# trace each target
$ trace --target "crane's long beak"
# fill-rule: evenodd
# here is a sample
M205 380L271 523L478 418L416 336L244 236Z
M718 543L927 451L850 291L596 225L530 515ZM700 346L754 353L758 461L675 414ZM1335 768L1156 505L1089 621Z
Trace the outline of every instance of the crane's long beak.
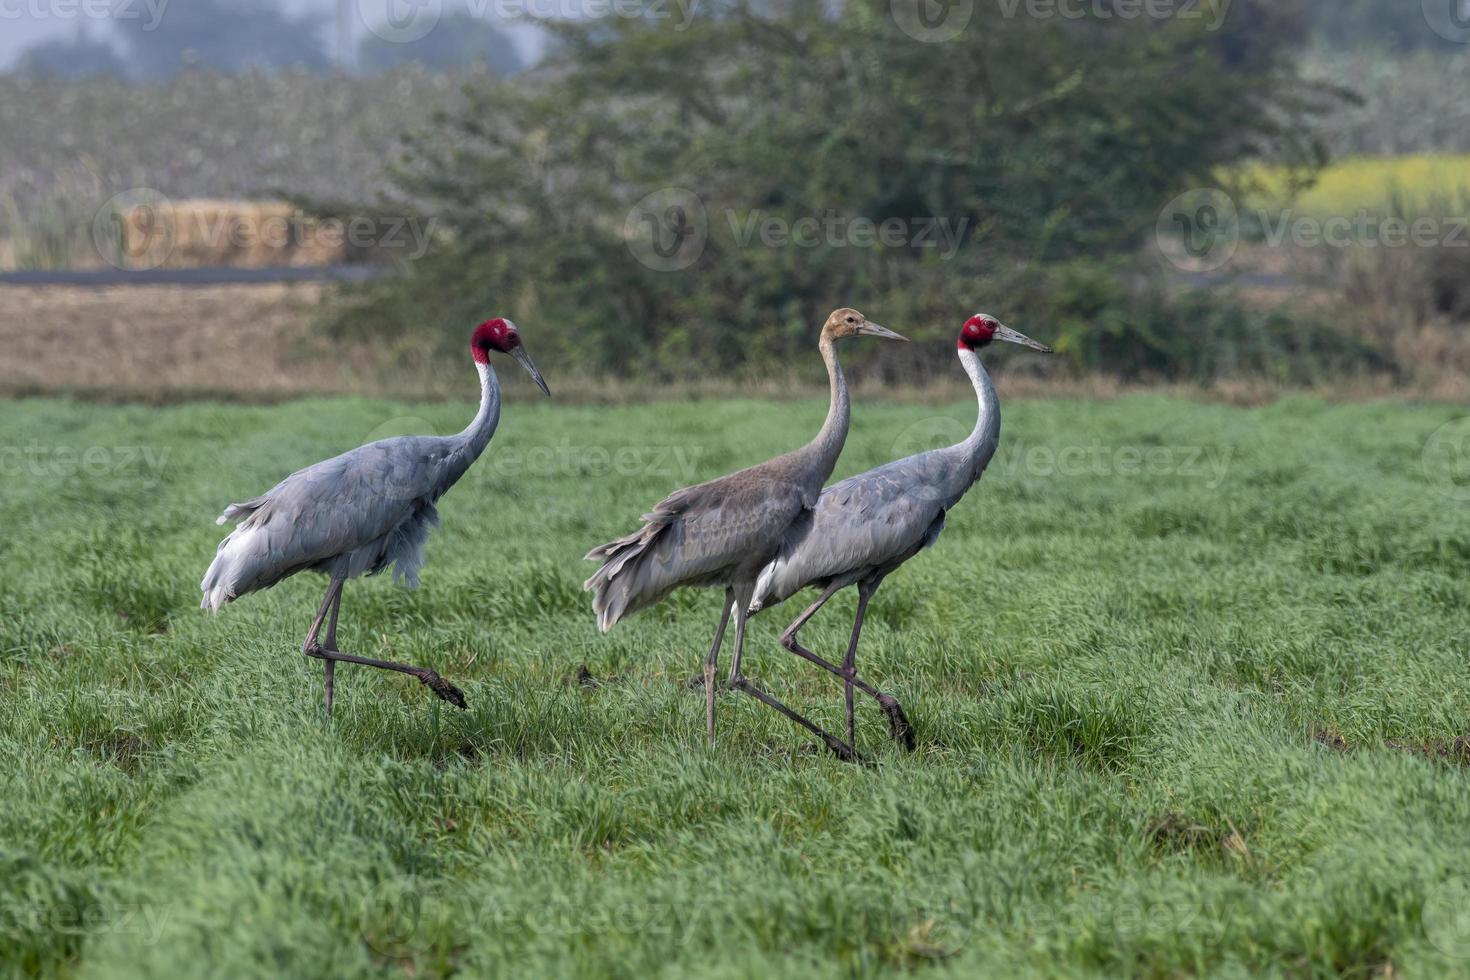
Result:
M856 329L857 334L904 342L908 342L908 338L865 319Z
M1025 347L1045 353L1054 353L1053 348L1032 339L1017 331L1002 325L998 327L994 335L994 339L1018 344Z
M511 351L512 355L530 375L535 382L548 397L552 395L544 379L523 346L517 346Z

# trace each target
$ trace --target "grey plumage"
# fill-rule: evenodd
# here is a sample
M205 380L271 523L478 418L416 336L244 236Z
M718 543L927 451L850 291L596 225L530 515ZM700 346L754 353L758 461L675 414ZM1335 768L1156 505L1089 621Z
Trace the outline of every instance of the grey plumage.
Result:
M583 585L594 593L593 608L604 633L626 616L659 601L675 588L720 586L754 582L757 573L774 557L786 528L813 507L843 448L850 419L850 404L845 378L835 352L835 340L861 333L897 337L892 332L868 323L859 313L845 309L834 312L823 327L819 347L828 370L830 390L829 411L819 434L806 446L760 464L699 485L674 492L643 516L641 529L589 551L585 557L603 564Z
M479 325L471 335L471 351L481 382L480 406L466 430L454 436L408 436L373 442L292 473L265 494L227 506L216 522L237 524L221 542L201 582L202 608L215 613L225 604L304 570L327 575L329 584L302 646L303 654L324 661L324 702L328 717L333 709L335 663L348 662L416 676L439 697L465 709L464 693L430 669L347 653L337 648L336 634L345 581L393 568L395 580L416 588L429 532L438 525L437 500L456 483L483 452L497 428L500 415L500 388L489 358L491 350L511 355L523 366L546 395L550 391L525 350L514 323L497 317Z
M830 397L828 414L818 435L805 446L771 460L700 485L676 491L642 517L643 526L632 533L591 550L585 557L602 564L583 586L593 593L593 610L604 633L624 617L652 605L678 587L725 587L727 597L705 667L708 736L714 739L714 674L726 624L733 611L736 634L729 683L804 724L813 727L747 681L740 672L747 607L760 569L774 557L788 527L810 513L843 448L848 428L850 409L846 382L835 352L835 342L842 337L865 334L903 340L897 334L871 323L853 309L835 310L822 329L819 347L829 373ZM841 754L851 752L828 737L828 744Z
M498 388L491 372L487 390L490 399L469 429L450 437L407 436L371 443L295 472L265 494L227 507L216 523L238 522L234 531L221 542L201 584L203 608L215 611L223 604L307 569L344 580L393 568L395 580L416 588L428 532L439 523L435 503L465 472L493 435L499 416Z
M998 338L1048 352L1045 347L981 314L968 320L959 338L958 356L975 389L978 405L977 421L970 435L958 444L896 460L840 482L824 490L810 515L787 530L775 559L760 573L749 609L750 615L779 603L807 587L820 588L820 597L783 632L780 643L792 652L845 679L848 744L853 740L853 688L873 696L888 715L891 733L912 750L913 732L897 700L866 683L856 673L855 656L867 603L887 575L940 538L948 512L980 478L996 451L1000 432L1000 411L995 389L974 348ZM858 585L859 603L845 657L840 667L800 645L798 631L838 590Z
M901 459L840 482L824 490L810 519L793 527L785 537L777 557L760 574L751 608L752 613L776 604L809 586L824 588L837 582L840 589L872 576L885 574L938 540L948 511L965 491L953 489L956 474L964 471L960 446Z
M978 404L977 420L971 434L958 444L893 461L824 489L810 519L794 526L785 534L778 556L760 574L751 608L752 613L776 604L808 586L841 588L867 579L883 577L918 552L934 544L943 530L946 514L980 478L996 451L1000 433L1000 409L995 389L975 350L961 343L957 354L974 388ZM995 328L989 336L1049 351L1044 347L982 315L972 319L993 322Z
M751 581L774 555L786 528L816 502L822 482L829 476L837 454L814 443L806 449L670 495L641 518L646 523L637 531L590 551L585 558L605 562L583 585L594 593L593 608L604 633L621 619L661 600L674 588L724 586L731 582ZM835 440L840 450L841 433Z

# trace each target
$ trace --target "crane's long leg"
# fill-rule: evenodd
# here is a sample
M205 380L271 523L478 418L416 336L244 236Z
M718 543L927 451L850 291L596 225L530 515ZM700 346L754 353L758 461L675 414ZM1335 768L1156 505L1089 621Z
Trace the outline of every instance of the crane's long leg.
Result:
M861 760L849 743L844 743L803 716L783 704L743 676L740 670L742 656L745 627L749 617L748 611L754 587L745 586L735 594L735 610L736 624L735 649L729 683L730 688L740 690L779 712L790 720L806 729L826 744L843 761L856 762Z
M303 645L303 653L309 655L312 648L317 645L317 638L323 623L339 596L343 586L343 580L334 577L329 583L321 603L316 613Z
M334 661L349 662L409 674L420 680L438 696L462 709L467 707L463 692L432 670L406 664L357 656L341 652L334 647L336 621L343 581L334 578L329 585L303 645L303 653L308 656L324 660L329 668ZM323 622L330 612L332 617L327 646L316 641ZM331 701L333 674L327 673L327 695L329 712Z
M843 679L849 712L849 738L852 739L852 722L851 691L854 687L875 699L888 717L891 736L911 752L916 746L913 729L897 699L877 689L856 674L855 655L867 604L880 583L881 579L859 584L859 605L843 667L835 665L801 645L797 638L799 630L840 588L831 585L782 633L780 644L788 650Z
M860 583L859 588L859 600L849 644L845 654L842 670L844 681L844 691L848 742L855 745L854 734L855 721L854 712L854 680L856 676L855 657L866 607L872 594L872 590L867 583Z
M704 665L704 682L706 701L707 736L709 743L713 744L715 737L715 677L718 660L718 656L734 602L734 589L727 588L722 614L709 652Z
M303 644L303 653L310 656L313 648L317 646L317 638L324 619L330 614L326 647L331 648L335 647L335 633L343 585L343 579L333 578L329 584ZM328 659L325 666L325 708L327 716L331 717L334 685L334 663Z
M731 666L727 681L731 686L743 676L742 667L745 626L749 616L748 610L754 589L753 583L731 588L729 593L736 620L736 632Z
M339 586L330 612L324 646L328 649L337 649L336 632L342 601L343 589ZM326 715L330 718L332 711L334 692L335 660L324 660L324 694Z

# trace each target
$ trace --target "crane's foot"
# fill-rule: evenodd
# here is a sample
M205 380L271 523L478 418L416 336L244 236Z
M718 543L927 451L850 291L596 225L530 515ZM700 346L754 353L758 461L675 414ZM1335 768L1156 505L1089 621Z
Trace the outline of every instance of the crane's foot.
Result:
M914 730L898 701L890 695L880 694L877 701L887 717L891 736L903 746L906 751L912 752L916 750L916 740Z
M866 764L866 760L861 757L850 746L834 736L829 734L824 736L824 741L828 748L842 761L857 764Z
M329 665L333 662L348 662L408 674L417 678L434 692L437 696L463 710L468 710L464 693L433 670L395 662L363 657L328 648L319 643L313 643L304 648L305 655L327 661Z
M437 696L462 710L467 710L467 703L464 695L461 690L432 670L425 669L417 675L421 682L430 688Z

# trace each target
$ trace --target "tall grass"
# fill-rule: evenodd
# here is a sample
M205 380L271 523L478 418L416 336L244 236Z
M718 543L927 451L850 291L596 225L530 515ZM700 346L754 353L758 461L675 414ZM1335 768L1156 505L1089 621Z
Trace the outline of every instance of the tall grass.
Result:
M918 753L897 753L871 705L861 705L859 747L880 765L854 769L811 749L801 733L749 698L721 698L719 744L703 746L703 698L687 689L717 615L717 596L685 593L602 637L579 589L586 546L623 530L664 491L791 447L820 425L824 403L722 402L618 408L511 404L489 454L445 500L422 589L411 594L378 579L350 585L341 637L351 650L435 665L469 692L470 712L438 711L414 681L343 667L334 722L321 719L320 667L298 652L321 582L298 578L206 618L194 587L221 533L211 520L221 505L411 416L416 429L457 430L470 406L320 400L270 408L102 409L49 400L13 403L0 418L0 560L0 944L0 973L61 976L284 975L769 976L1470 976L1463 920L1470 800L1461 742L1470 713L1465 651L1470 540L1455 408L1294 400L1250 411L1146 397L1107 402L1008 401L999 456L932 549L887 581L870 612L859 669L902 700L919 729ZM970 426L973 403L938 409L859 401L840 477ZM754 620L746 667L776 693L829 725L840 719L840 687L775 646L792 605ZM854 600L844 594L804 634L819 652L843 645ZM90 446L168 449L161 468L115 454L72 465ZM695 461L688 474L657 453L675 446Z

